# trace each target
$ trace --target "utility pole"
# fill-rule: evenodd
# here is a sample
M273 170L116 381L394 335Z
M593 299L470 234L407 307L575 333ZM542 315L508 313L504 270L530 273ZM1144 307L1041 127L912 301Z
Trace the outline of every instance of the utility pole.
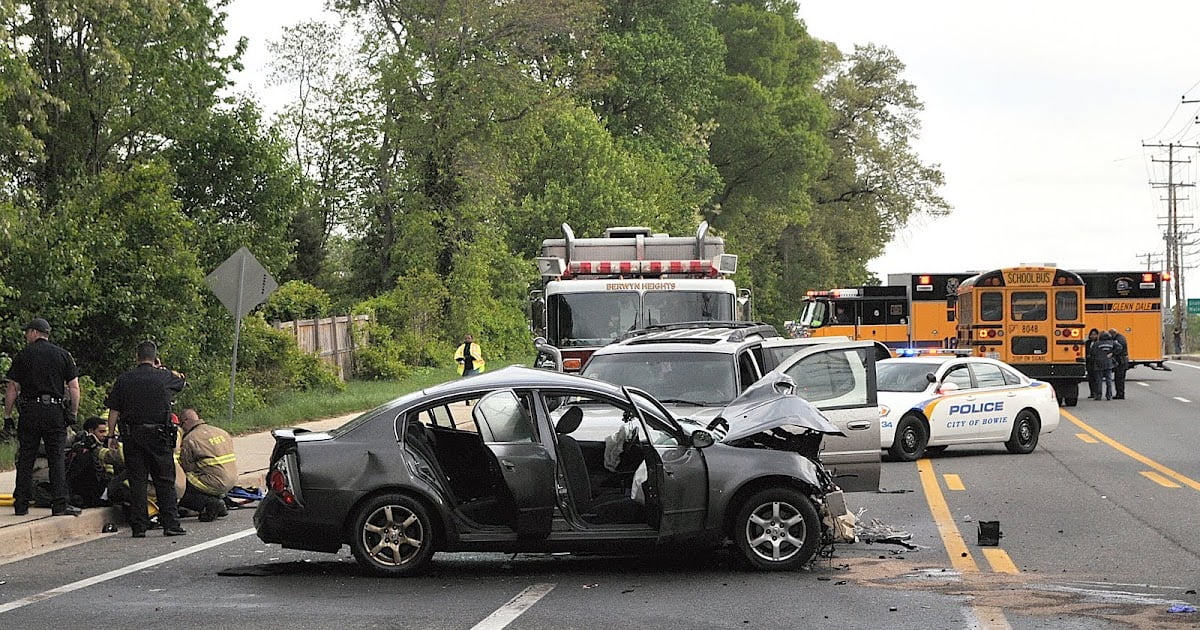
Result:
M1168 213L1164 233L1167 267L1171 274L1174 297L1173 304L1171 298L1171 291L1167 292L1167 308L1172 312L1172 344L1175 353L1182 353L1185 344L1184 340L1186 311L1184 297L1182 291L1184 266L1181 261L1182 253L1178 207L1178 196L1175 190L1179 187L1191 187L1195 184L1186 184L1174 181L1173 174L1174 163L1189 163L1191 160L1179 160L1174 157L1175 149L1200 149L1200 146L1172 143L1164 144L1147 144L1143 143L1143 147L1167 148L1167 160L1152 159L1151 162L1162 162L1167 164L1167 182L1149 182L1153 188L1167 188Z
M1146 271L1152 271L1156 266L1160 266L1162 263L1162 254L1148 252L1146 253L1138 254L1134 257L1141 258L1145 258Z

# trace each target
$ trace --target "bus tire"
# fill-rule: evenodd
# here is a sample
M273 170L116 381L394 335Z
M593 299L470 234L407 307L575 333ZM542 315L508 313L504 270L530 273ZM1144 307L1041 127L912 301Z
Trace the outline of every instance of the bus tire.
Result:
M924 455L928 441L929 436L927 427L921 419L914 415L906 415L899 422L896 429L894 441L888 452L892 460L909 462L917 460Z

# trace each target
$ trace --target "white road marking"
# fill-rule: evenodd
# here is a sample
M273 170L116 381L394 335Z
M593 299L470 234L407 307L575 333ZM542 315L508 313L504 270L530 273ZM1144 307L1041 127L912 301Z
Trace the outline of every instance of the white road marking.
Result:
M1180 397L1174 397L1174 399L1184 403L1189 403L1193 402L1188 399Z
M251 528L179 550L89 578L84 579L17 600L0 605L0 613L11 611L19 608L114 579L132 573L231 542L254 533L255 529Z
M498 609L486 618L474 626L470 630L501 630L509 625L518 617L535 604L548 593L555 588L556 584L536 584L527 588L503 606Z
M1194 369L1200 369L1200 365L1195 364L1194 362L1182 361L1170 361L1169 363L1173 366L1179 366L1186 367Z

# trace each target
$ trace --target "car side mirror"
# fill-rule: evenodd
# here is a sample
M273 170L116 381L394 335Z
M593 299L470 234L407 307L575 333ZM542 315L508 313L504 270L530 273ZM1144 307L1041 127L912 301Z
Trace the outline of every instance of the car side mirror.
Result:
M691 433L691 438L692 446L698 449L703 449L708 447L715 443L715 440L712 434L706 430L702 429L697 429Z
M927 382L932 383L936 382L936 376L932 373L928 373L925 375Z

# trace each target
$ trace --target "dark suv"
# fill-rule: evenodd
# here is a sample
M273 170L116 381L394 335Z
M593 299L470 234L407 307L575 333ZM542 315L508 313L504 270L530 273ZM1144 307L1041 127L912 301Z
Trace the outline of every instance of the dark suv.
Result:
M880 474L880 411L877 403L874 362L888 352L874 341L815 343L808 339L783 339L771 325L742 322L692 322L656 327L635 332L595 352L581 371L581 375L621 385L636 386L652 394L677 416L706 425L729 403L774 369L786 374L797 384L796 394L810 402L845 433L845 437L831 436L824 440L821 461L833 471L840 486L847 491L877 491Z

